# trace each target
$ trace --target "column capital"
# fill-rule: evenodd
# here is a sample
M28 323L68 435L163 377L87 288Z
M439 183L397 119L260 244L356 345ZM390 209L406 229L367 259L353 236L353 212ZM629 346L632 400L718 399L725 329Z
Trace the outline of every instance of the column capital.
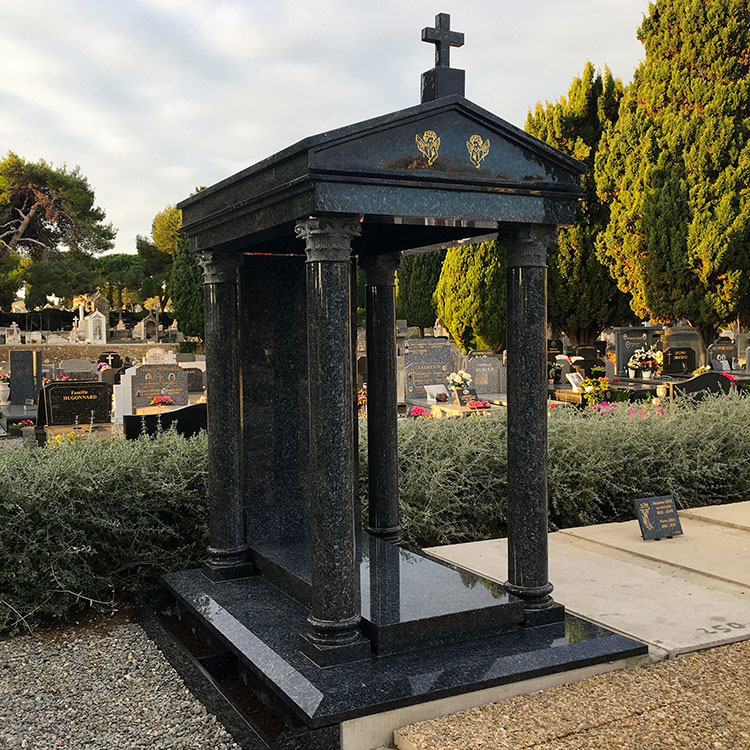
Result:
M305 241L308 262L340 262L349 260L351 253L351 240L361 234L361 226L357 218L320 218L312 217L306 220L298 222L295 227L296 236Z
M506 238L502 238L501 242L506 245L508 254L508 267L546 267L546 263L548 247L556 241L557 235L557 227L553 225L524 225L517 228Z
M365 274L366 284L370 286L395 286L395 273L400 265L401 261L401 251L381 254L360 256L359 260L359 264Z
M235 276L236 270L242 262L243 255L211 250L205 250L197 253L197 260L203 270L204 280L204 284L225 283L235 280Z

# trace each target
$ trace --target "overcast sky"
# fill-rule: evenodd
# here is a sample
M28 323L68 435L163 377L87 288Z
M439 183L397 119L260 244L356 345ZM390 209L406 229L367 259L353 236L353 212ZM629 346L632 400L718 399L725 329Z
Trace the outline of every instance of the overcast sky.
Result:
M434 65L434 46L420 42L421 28L433 25L436 12L450 12L452 28L465 33L466 46L451 51L451 65L466 70L466 97L520 127L537 101L558 100L589 59L599 68L606 64L626 83L644 54L635 32L649 6L647 0L360 0L4 0L0 20L0 156L11 150L28 160L46 159L57 165L79 166L96 192L97 201L118 230L116 251L135 252L135 234L149 234L153 216L165 206L187 197L195 186L212 184L305 137L419 103L419 74Z

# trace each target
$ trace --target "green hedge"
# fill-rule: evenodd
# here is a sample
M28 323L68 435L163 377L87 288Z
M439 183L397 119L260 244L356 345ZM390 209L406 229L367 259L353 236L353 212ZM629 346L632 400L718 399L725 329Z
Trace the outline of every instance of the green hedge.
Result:
M90 607L104 608L158 580L163 572L197 565L206 547L206 434L187 440L167 431L153 440L79 440L56 447L0 449L0 633L9 634L42 625L68 622L79 612ZM698 403L681 402L662 412L654 408L620 405L615 411L600 415L565 407L551 410L549 424L549 482L550 522L551 529L633 518L633 498L671 493L681 508L750 498L750 397L732 394ZM503 415L459 420L410 419L399 423L401 512L405 538L423 546L468 541L503 536L506 522L506 423ZM366 423L361 424L360 490L366 507Z
M70 621L76 613L91 606L102 610L156 580L164 572L196 564L206 547L206 434L187 440L169 431L154 440L82 440L46 448L23 448L0 450L0 633L13 633L42 624L56 624Z

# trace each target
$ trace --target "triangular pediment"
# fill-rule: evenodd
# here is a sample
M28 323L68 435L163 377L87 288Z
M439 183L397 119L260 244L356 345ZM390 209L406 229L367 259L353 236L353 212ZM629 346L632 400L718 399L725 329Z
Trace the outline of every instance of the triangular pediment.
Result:
M389 177L399 176L406 179L427 181L449 177L454 180L504 185L576 189L585 166L494 115L478 107L462 97L455 96L371 120L309 139L309 167L311 171L330 171Z

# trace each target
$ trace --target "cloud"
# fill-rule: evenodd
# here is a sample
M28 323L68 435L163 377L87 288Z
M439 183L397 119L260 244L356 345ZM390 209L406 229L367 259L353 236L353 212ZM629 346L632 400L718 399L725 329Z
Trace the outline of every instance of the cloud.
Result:
M367 4L341 0L273 0L133 0L126 3L74 0L56 4L41 0L4 4L0 51L4 62L0 90L0 153L10 149L25 157L81 166L108 217L119 229L117 251L133 252L135 234L148 234L155 213L188 195L198 184L209 185L305 137L419 103L419 75L433 65L433 48L420 42L420 28L434 24L434 4L425 0L385 0ZM589 58L598 66L608 63L616 75L629 79L642 51L634 32L648 6L647 0L539 0L525 4L479 0L444 0L440 8L452 14L452 27L466 33L466 46L452 53L452 65L467 70L467 96L519 126L537 100L558 99Z

